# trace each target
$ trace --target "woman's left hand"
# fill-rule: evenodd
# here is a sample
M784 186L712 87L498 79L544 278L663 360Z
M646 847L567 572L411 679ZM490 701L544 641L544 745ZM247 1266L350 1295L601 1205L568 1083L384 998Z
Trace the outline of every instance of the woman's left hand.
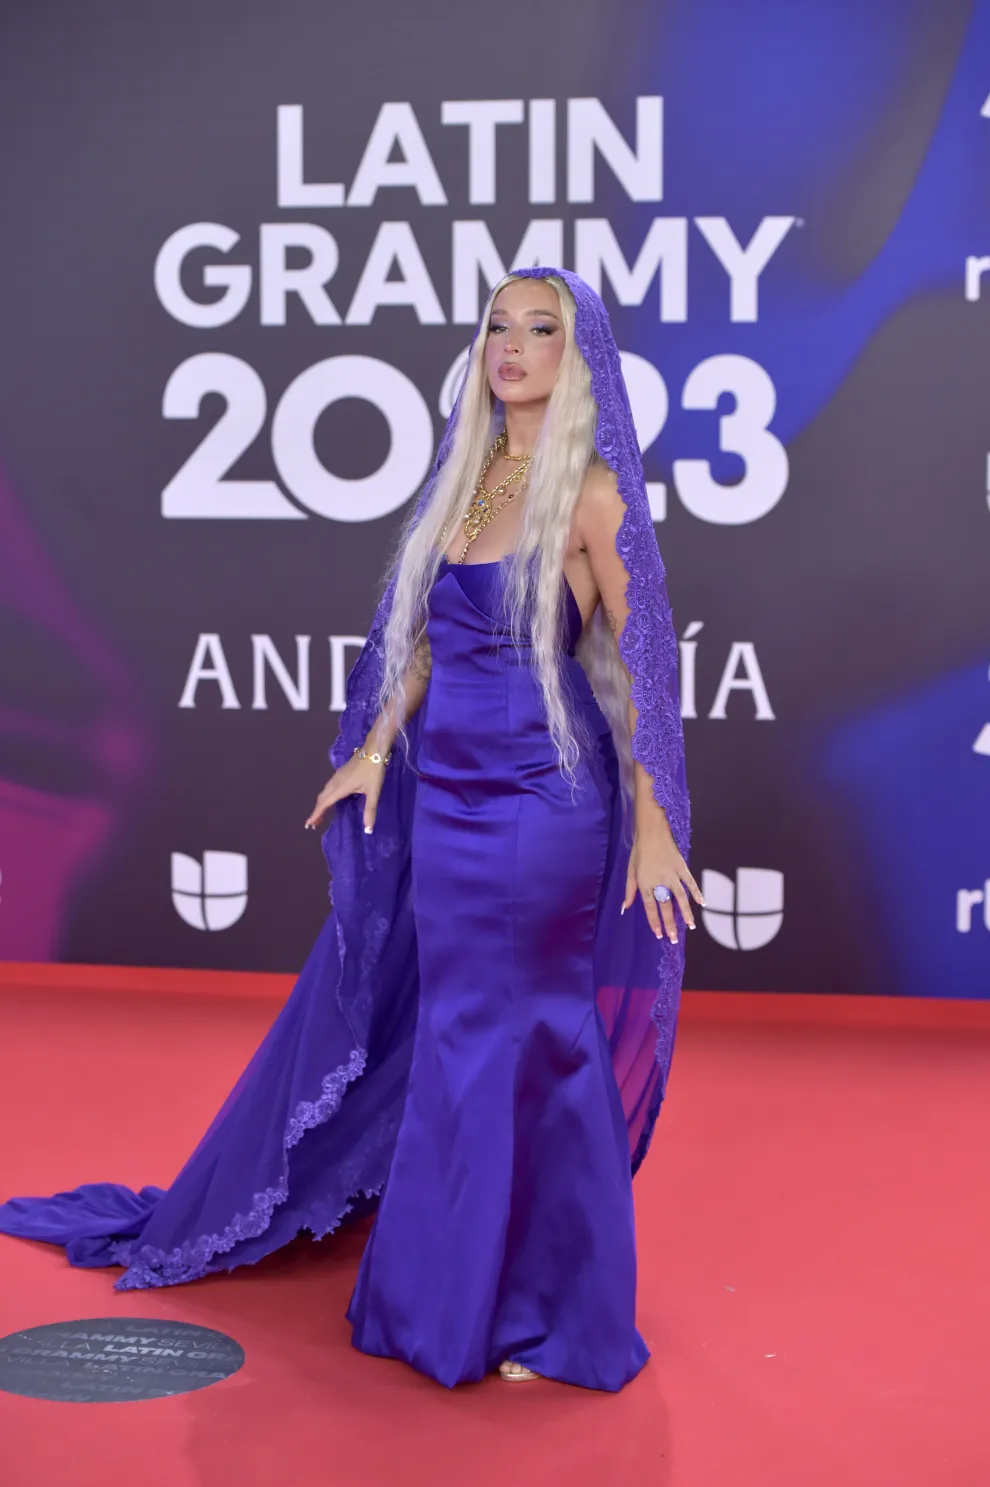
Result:
M638 891L642 899L649 924L657 938L663 938L665 929L670 942L677 943L678 937L674 906L676 900L685 923L692 929L696 928L688 892L701 907L705 902L697 885L677 847L669 828L646 835L636 834L630 855L622 912L632 905ZM653 892L656 887L667 887L671 896L662 904L657 902Z

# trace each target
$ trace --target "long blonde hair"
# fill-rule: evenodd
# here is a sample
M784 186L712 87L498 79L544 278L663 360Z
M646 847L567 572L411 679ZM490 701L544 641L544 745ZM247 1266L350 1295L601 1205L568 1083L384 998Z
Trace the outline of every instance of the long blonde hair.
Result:
M507 563L506 601L509 625L517 644L527 616L537 676L541 685L548 725L562 772L573 783L581 748L563 697L559 666L564 557L576 507L588 469L597 457L594 441L597 414L589 369L575 341L575 303L568 286L556 276L545 277L559 297L565 344L553 392L550 396L529 469L521 528L516 550ZM384 672L379 703L383 709L401 691L402 681L425 630L427 599L443 555L442 534L458 527L467 511L486 455L500 429L484 363L484 350L493 302L501 290L519 276L508 274L492 290L468 361L450 453L440 471L431 498L417 525L407 524L393 569L397 585L385 634ZM600 604L582 636L577 653L615 736L626 790L632 782L627 706L630 687Z

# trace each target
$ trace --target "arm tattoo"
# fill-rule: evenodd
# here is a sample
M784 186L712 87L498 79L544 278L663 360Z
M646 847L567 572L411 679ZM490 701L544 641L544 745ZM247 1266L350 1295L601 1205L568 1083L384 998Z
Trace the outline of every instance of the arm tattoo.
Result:
M618 628L615 616L611 610L605 607L605 612L611 631L616 636Z
M432 658L428 638L424 635L415 647L411 664L411 670L416 677L423 681L429 681L432 669Z

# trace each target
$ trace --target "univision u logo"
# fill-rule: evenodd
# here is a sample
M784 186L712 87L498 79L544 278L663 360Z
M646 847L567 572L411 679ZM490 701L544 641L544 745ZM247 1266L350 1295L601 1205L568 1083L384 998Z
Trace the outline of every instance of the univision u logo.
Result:
M172 898L175 909L184 922L199 930L219 931L229 928L242 917L248 902L248 860L243 854L221 851L204 851L202 862L177 851L171 854L171 876Z
M738 869L735 880L715 871L705 869L702 874L702 892L707 904L701 915L707 931L718 944L733 950L755 950L768 944L778 933L783 921L784 893L784 875L776 870L743 867Z

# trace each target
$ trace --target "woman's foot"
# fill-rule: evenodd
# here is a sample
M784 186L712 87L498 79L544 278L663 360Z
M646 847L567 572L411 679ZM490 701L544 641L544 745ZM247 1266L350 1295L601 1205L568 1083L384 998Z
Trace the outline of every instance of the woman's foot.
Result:
M529 1381L543 1377L522 1364L509 1360L505 1360L499 1366L499 1374L505 1381Z

